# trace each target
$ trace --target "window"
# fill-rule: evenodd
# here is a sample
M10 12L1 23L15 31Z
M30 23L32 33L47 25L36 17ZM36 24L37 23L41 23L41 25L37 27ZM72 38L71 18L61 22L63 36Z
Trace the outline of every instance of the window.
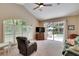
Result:
M4 20L3 23L3 34L4 42L9 42L16 43L16 37L19 36L26 36L27 28L27 26L26 21L19 19L7 19L9 20Z

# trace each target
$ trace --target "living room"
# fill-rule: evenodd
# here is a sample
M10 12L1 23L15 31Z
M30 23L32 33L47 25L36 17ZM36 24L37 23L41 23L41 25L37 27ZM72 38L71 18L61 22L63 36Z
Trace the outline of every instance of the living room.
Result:
M27 50L29 51L27 51L30 55L31 56L65 56L62 53L64 49L65 43L64 41L72 34L77 34L78 36L79 32L79 25L78 27L79 23L79 10L78 12L79 8L78 9L79 5L78 3L74 4L76 3L52 3L48 4L40 3L24 3L20 4L16 3L1 3L0 6L0 46L1 44L0 49L0 55L13 56L20 56L27 55L25 56L29 55L25 52L26 51L24 47L23 46L24 50L24 52L26 53L20 52L19 45L18 40L17 42L17 37L22 37L18 39L20 40L22 38L23 40L23 38L30 41L30 44L32 41L34 46L31 48ZM32 52L28 52L30 51L29 50L32 49L31 51L32 51ZM43 7L38 7L39 5ZM36 51L33 51L32 50L34 49ZM55 30L52 29L56 28L55 29ZM66 54L65 51L64 54ZM79 55L78 52L77 55ZM47 6L42 6L45 5ZM63 26L58 26L61 25ZM72 52L71 54L73 54Z

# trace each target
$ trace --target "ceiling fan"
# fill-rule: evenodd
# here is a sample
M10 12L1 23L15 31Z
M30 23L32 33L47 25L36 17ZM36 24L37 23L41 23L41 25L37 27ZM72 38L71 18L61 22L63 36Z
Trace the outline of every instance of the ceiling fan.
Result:
M35 10L42 7L47 6L52 6L52 4L40 3L35 3L33 4L39 5L32 9Z

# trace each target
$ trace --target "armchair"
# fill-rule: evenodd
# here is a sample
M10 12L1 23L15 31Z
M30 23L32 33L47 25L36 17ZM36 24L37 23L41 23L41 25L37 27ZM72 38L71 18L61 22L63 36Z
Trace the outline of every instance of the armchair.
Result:
M26 37L16 37L18 45L19 53L20 53L25 56L29 56L30 55L35 51L37 51L37 43L36 42L32 42L32 44L29 40L28 41Z
M66 49L68 49L70 47L75 45L76 44L75 39L78 35L76 34L70 34L68 38L68 39L65 40L65 45L64 49L62 53L64 56L66 53Z

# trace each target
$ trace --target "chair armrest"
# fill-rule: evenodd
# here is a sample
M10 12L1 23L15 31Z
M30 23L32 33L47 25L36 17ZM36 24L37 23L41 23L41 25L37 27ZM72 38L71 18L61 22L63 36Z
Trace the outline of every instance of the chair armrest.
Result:
M30 43L28 44L27 48L32 49L38 50L37 49L37 43L35 42Z
M27 55L29 55L33 52L37 50L37 43L35 42L31 43L29 43L27 47Z

